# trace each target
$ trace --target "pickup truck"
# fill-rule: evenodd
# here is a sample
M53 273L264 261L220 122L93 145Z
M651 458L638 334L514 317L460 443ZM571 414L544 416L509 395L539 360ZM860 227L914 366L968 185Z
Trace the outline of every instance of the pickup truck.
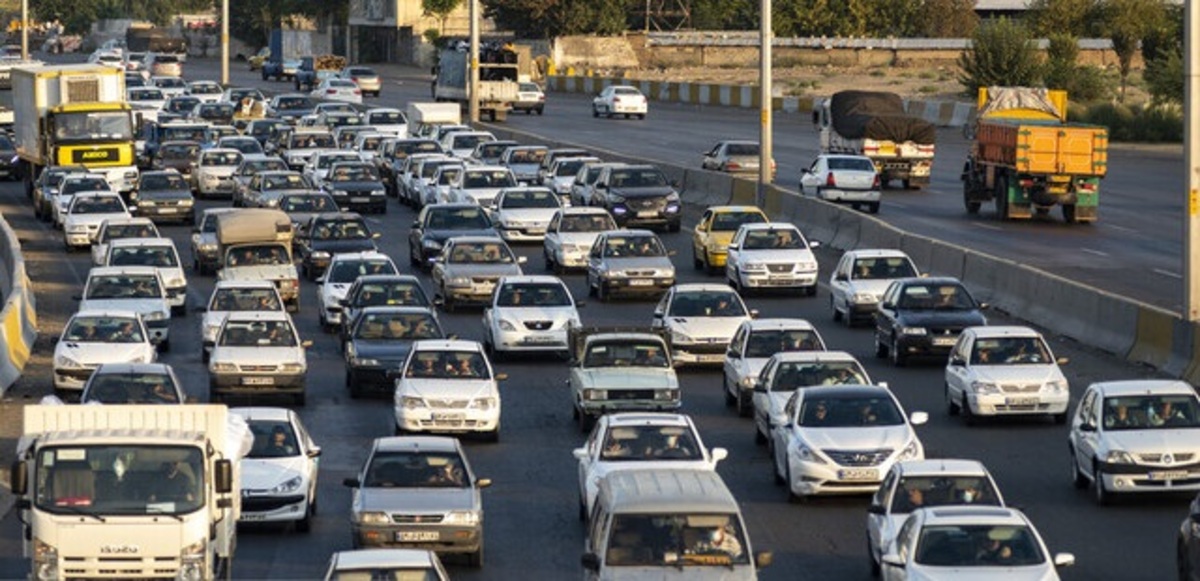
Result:
M568 337L572 355L568 384L573 400L573 414L583 432L588 432L598 417L609 412L639 411L655 411L666 412L678 410L681 405L681 392L666 343L661 335L648 328L627 328L571 327Z
M311 91L324 80L329 77L337 76L346 64L346 58L335 55L321 55L317 56L307 56L301 57L299 66L296 68L293 79L294 87L296 91L306 90Z
M290 313L299 310L299 276L292 257L293 228L290 218L283 211L268 209L240 209L235 211L218 215L216 226L217 251L222 265L218 273L218 280L242 281L247 280L268 280L274 282Z

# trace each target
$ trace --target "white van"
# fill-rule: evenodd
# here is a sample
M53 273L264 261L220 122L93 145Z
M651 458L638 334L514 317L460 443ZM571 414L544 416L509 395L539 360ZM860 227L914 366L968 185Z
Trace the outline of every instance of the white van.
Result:
M584 579L591 581L653 579L708 580L757 580L756 568L768 566L772 558L769 552L753 554L739 506L718 473L697 470L649 469L614 472L602 479L588 526L583 557Z

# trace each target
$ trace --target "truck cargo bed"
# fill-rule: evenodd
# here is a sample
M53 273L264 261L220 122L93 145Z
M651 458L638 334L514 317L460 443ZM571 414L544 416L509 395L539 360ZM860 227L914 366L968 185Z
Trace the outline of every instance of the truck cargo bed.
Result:
M1033 174L1058 174L1080 176L1105 176L1107 167L1108 132L1106 128L1092 125L1022 120L987 119L979 121L976 135L979 159L984 162L1012 167L1018 172Z

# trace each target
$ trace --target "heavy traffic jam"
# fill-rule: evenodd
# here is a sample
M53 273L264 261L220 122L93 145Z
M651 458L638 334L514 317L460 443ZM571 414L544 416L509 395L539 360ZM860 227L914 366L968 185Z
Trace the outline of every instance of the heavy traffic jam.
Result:
M53 344L53 396L28 406L11 478L31 578L231 578L237 574L239 525L310 534L318 515L318 481L330 479L328 463L353 463L349 506L320 505L320 515L339 514L351 530L314 579L447 579L456 571L488 577L484 529L514 515L485 500L498 486L470 460L490 448L505 451L514 364L532 365L560 386L555 394L578 429L574 441L547 434L548 445L577 465L573 492L584 543L565 579L756 579L784 548L750 534L754 527L723 477L731 451L710 444L687 404L700 377L711 377L746 438L754 437L786 502L809 506L839 495L861 499L862 571L886 579L1054 579L1077 558L1051 545L979 458L939 456L921 434L932 412L958 418L961 430L1040 417L1069 435L1044 444L1069 452L1050 480L1088 490L1098 506L1153 494L1200 491L1200 396L1184 381L1105 378L1072 389L1049 339L1031 326L989 323L992 312L959 280L931 275L897 248L856 248L834 256L797 226L750 204L688 208L688 194L655 164L610 162L602 152L506 140L465 122L458 103L410 101L400 108L374 105L388 80L364 65L327 73L310 92L233 87L188 78L177 61L133 66L122 61L14 69L15 144L29 210L59 239L66 262L87 254L76 309ZM888 180L927 184L929 164L884 179L870 157L827 150L800 174L803 193L876 214ZM317 368L345 380L333 390L386 407L389 420L353 457L329 459L330 424L300 418L335 402L315 396ZM942 410L905 409L903 392L824 336L833 324L856 328L857 347L893 367L944 367ZM710 171L758 174L758 143L728 139L711 145L701 164ZM646 119L649 101L634 87L609 87L590 104L593 118ZM1189 515L1179 534L1179 574L1189 579L1200 530ZM601 313L633 304L640 324L610 324ZM188 378L166 361L199 360L206 377ZM817 304L822 320L759 314L797 311ZM523 108L543 114L547 98L538 91ZM336 358L312 356L315 344L331 345ZM382 235L384 223L400 224L395 240Z

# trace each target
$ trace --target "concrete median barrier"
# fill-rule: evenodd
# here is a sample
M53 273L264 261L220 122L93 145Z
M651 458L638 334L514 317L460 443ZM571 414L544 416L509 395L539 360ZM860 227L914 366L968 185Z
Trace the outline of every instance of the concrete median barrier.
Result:
M3 274L0 288L4 301L0 314L0 341L4 342L0 352L0 397L17 381L29 359L37 334L36 301L26 271L20 245L15 233L6 221L0 218L0 270Z

